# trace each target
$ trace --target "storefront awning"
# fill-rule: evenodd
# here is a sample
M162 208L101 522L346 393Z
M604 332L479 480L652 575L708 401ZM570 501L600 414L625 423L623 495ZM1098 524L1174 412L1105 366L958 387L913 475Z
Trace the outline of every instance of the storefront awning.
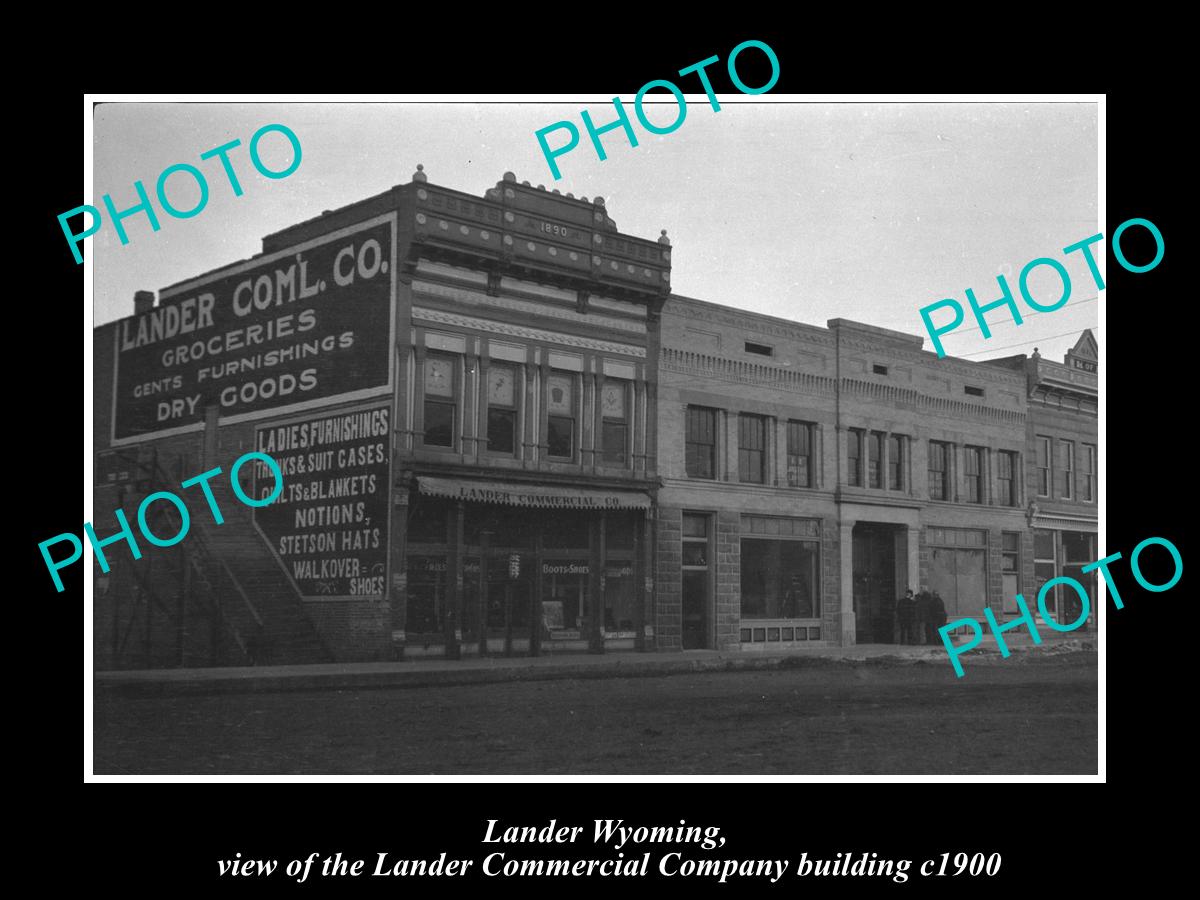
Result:
M634 491L587 489L517 484L513 483L419 476L418 487L421 494L471 502L497 504L519 507L582 510L647 509L651 504L650 496L644 492Z
M1032 528L1081 532L1088 533L1098 533L1098 522L1094 519L1087 519L1056 515L1045 515L1039 514L1034 516L1031 524Z

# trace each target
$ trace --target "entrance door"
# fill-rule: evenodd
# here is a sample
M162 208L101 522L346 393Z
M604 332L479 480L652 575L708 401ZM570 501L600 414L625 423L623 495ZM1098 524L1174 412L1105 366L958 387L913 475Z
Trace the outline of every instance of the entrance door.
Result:
M895 607L897 595L895 571L895 526L860 523L854 526L852 537L852 569L855 611L856 643L894 643L896 639Z
M681 614L681 644L683 649L700 649L708 646L707 614L709 607L709 595L711 566L710 537L710 515L702 513L685 513L682 518L682 581Z
M708 572L684 570L682 581L682 649L700 649L706 647L707 628L706 617L708 590Z

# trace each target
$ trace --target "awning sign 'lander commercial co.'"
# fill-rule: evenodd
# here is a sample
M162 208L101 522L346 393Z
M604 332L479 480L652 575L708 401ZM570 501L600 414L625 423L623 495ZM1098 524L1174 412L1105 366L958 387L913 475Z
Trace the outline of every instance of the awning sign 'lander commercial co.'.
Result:
M386 393L391 389L392 300L395 272L393 216L380 218L164 291L158 307L120 322L116 336L113 443L203 428L207 407L216 405L221 422L234 422Z
M418 481L420 493L429 495L470 502L530 508L573 510L644 509L650 507L650 497L641 491L602 490L462 480L436 477L421 477Z

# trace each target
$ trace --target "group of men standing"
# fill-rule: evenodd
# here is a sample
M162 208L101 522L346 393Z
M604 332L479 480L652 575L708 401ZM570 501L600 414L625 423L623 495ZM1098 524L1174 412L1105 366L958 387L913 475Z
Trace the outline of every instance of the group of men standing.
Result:
M903 597L897 601L896 614L899 627L899 643L904 644L940 644L941 640L938 629L946 623L947 618L944 602L936 590L931 593L923 586L920 592L914 596L913 589L908 589Z

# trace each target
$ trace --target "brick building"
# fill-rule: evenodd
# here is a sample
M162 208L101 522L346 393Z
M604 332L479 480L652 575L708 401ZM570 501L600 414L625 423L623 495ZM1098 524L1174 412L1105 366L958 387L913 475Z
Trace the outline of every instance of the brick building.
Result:
M656 625L660 646L753 648L813 641L829 644L896 641L892 604L905 588L926 586L942 596L950 619L1014 610L1014 587L1034 583L1034 545L1026 517L1028 408L1025 375L991 364L939 358L923 350L921 338L837 318L821 329L672 295L664 308L660 373L659 469L665 484L659 493Z
M536 641L566 649L641 648L649 631L651 536L647 523L658 483L655 468L657 313L670 288L670 244L620 234L600 197L590 200L517 183L511 172L482 198L430 184L420 167L410 183L263 238L263 254L164 289L159 297L139 292L134 316L97 328L95 380L96 510L124 509L131 523L147 495L169 489L187 498L193 530L178 546L134 561L110 551L114 570L97 581L97 662L103 666L389 658L399 654L523 651ZM250 510L213 479L225 521L209 519L198 489L179 491L186 477L233 461L248 450L266 453L283 467L285 491L273 504ZM274 483L266 464L255 461L238 474L246 493L264 499ZM148 509L152 523L173 509L160 501Z
M119 508L160 535L179 531L179 516L169 503L142 504L158 490L186 499L192 530L179 544L131 560L120 543L106 551L112 572L96 571L96 662L100 668L361 659L559 650L740 648L895 641L891 605L908 585L939 591L950 618L1016 611L1011 597L1095 558L1096 433L1095 341L1086 333L1064 365L1024 356L982 363L937 358L914 336L840 319L815 327L670 294L670 243L622 234L599 197L591 201L504 178L480 198L430 183L419 167L411 182L268 236L255 256L136 298L134 315L95 330L96 531L103 538L117 528L103 513ZM228 468L247 452L267 454L283 468L284 493L255 509L235 498ZM238 472L239 487L251 498L268 498L275 480L265 463L253 460ZM208 482L224 517L218 524L191 477L220 468Z
M1025 375L1028 407L1026 464L1027 510L1033 545L1032 585L1038 586L1055 577L1067 576L1085 585L1091 602L1088 626L1096 622L1096 572L1082 573L1082 567L1097 560L1099 476L1098 443L1098 347L1093 333L1086 329L1061 363L1045 360L1039 352L991 361L994 365L1011 368ZM1055 585L1046 596L1046 608L1064 625L1079 619L1082 603L1076 592L1067 585ZM1032 587L1028 599L1033 603Z

